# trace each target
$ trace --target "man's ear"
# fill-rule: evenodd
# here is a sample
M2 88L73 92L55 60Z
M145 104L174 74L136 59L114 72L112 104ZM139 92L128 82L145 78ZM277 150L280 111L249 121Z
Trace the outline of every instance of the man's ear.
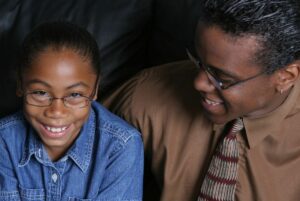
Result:
M285 91L286 91L292 87L299 78L300 74L300 60L296 60L296 61L290 64L283 68L278 71L277 72L278 77L276 90L281 93L282 93Z

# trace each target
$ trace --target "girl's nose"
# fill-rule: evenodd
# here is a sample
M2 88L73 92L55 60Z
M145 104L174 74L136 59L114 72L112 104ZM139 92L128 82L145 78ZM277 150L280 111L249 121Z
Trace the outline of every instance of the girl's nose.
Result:
M51 105L47 107L45 111L45 115L50 118L63 118L67 115L68 109L64 104L64 103L63 99L53 99Z

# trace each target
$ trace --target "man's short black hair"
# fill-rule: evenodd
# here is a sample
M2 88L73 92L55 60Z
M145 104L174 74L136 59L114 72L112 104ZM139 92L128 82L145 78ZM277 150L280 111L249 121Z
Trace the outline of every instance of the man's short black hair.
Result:
M224 32L234 36L243 36L252 35L256 36L259 40L261 47L260 51L257 52L256 58L257 63L265 67L271 72L283 67L296 60L300 59L300 0L204 0L204 8L200 16L199 23L205 27L214 26L220 27Z

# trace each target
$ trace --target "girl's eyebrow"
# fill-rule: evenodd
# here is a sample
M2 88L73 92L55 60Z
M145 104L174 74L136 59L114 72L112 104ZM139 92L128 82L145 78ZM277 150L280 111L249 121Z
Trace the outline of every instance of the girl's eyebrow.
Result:
M79 83L75 83L67 87L67 89L76 88L74 87L82 86L88 88L89 88L91 87L87 84L83 82L77 82Z
M51 87L51 85L44 81L39 79L33 79L31 80L26 83L27 85L36 84L40 84L44 85L49 88Z
M27 82L28 85L35 84L40 84L44 85L49 88L51 88L51 85L48 83L42 80L38 79L33 79ZM77 87L82 86L86 88L90 88L91 87L87 84L83 82L79 82L75 83L67 87L66 89L71 89Z

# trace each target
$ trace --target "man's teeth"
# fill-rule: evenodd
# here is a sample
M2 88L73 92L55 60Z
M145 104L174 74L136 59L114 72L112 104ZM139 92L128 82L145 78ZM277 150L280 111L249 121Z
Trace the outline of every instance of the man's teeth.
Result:
M208 99L205 99L205 102L210 105L214 105L213 106L221 104L220 102L215 102Z
M49 131L54 133L58 133L63 131L68 127L53 127L45 126L45 128Z

